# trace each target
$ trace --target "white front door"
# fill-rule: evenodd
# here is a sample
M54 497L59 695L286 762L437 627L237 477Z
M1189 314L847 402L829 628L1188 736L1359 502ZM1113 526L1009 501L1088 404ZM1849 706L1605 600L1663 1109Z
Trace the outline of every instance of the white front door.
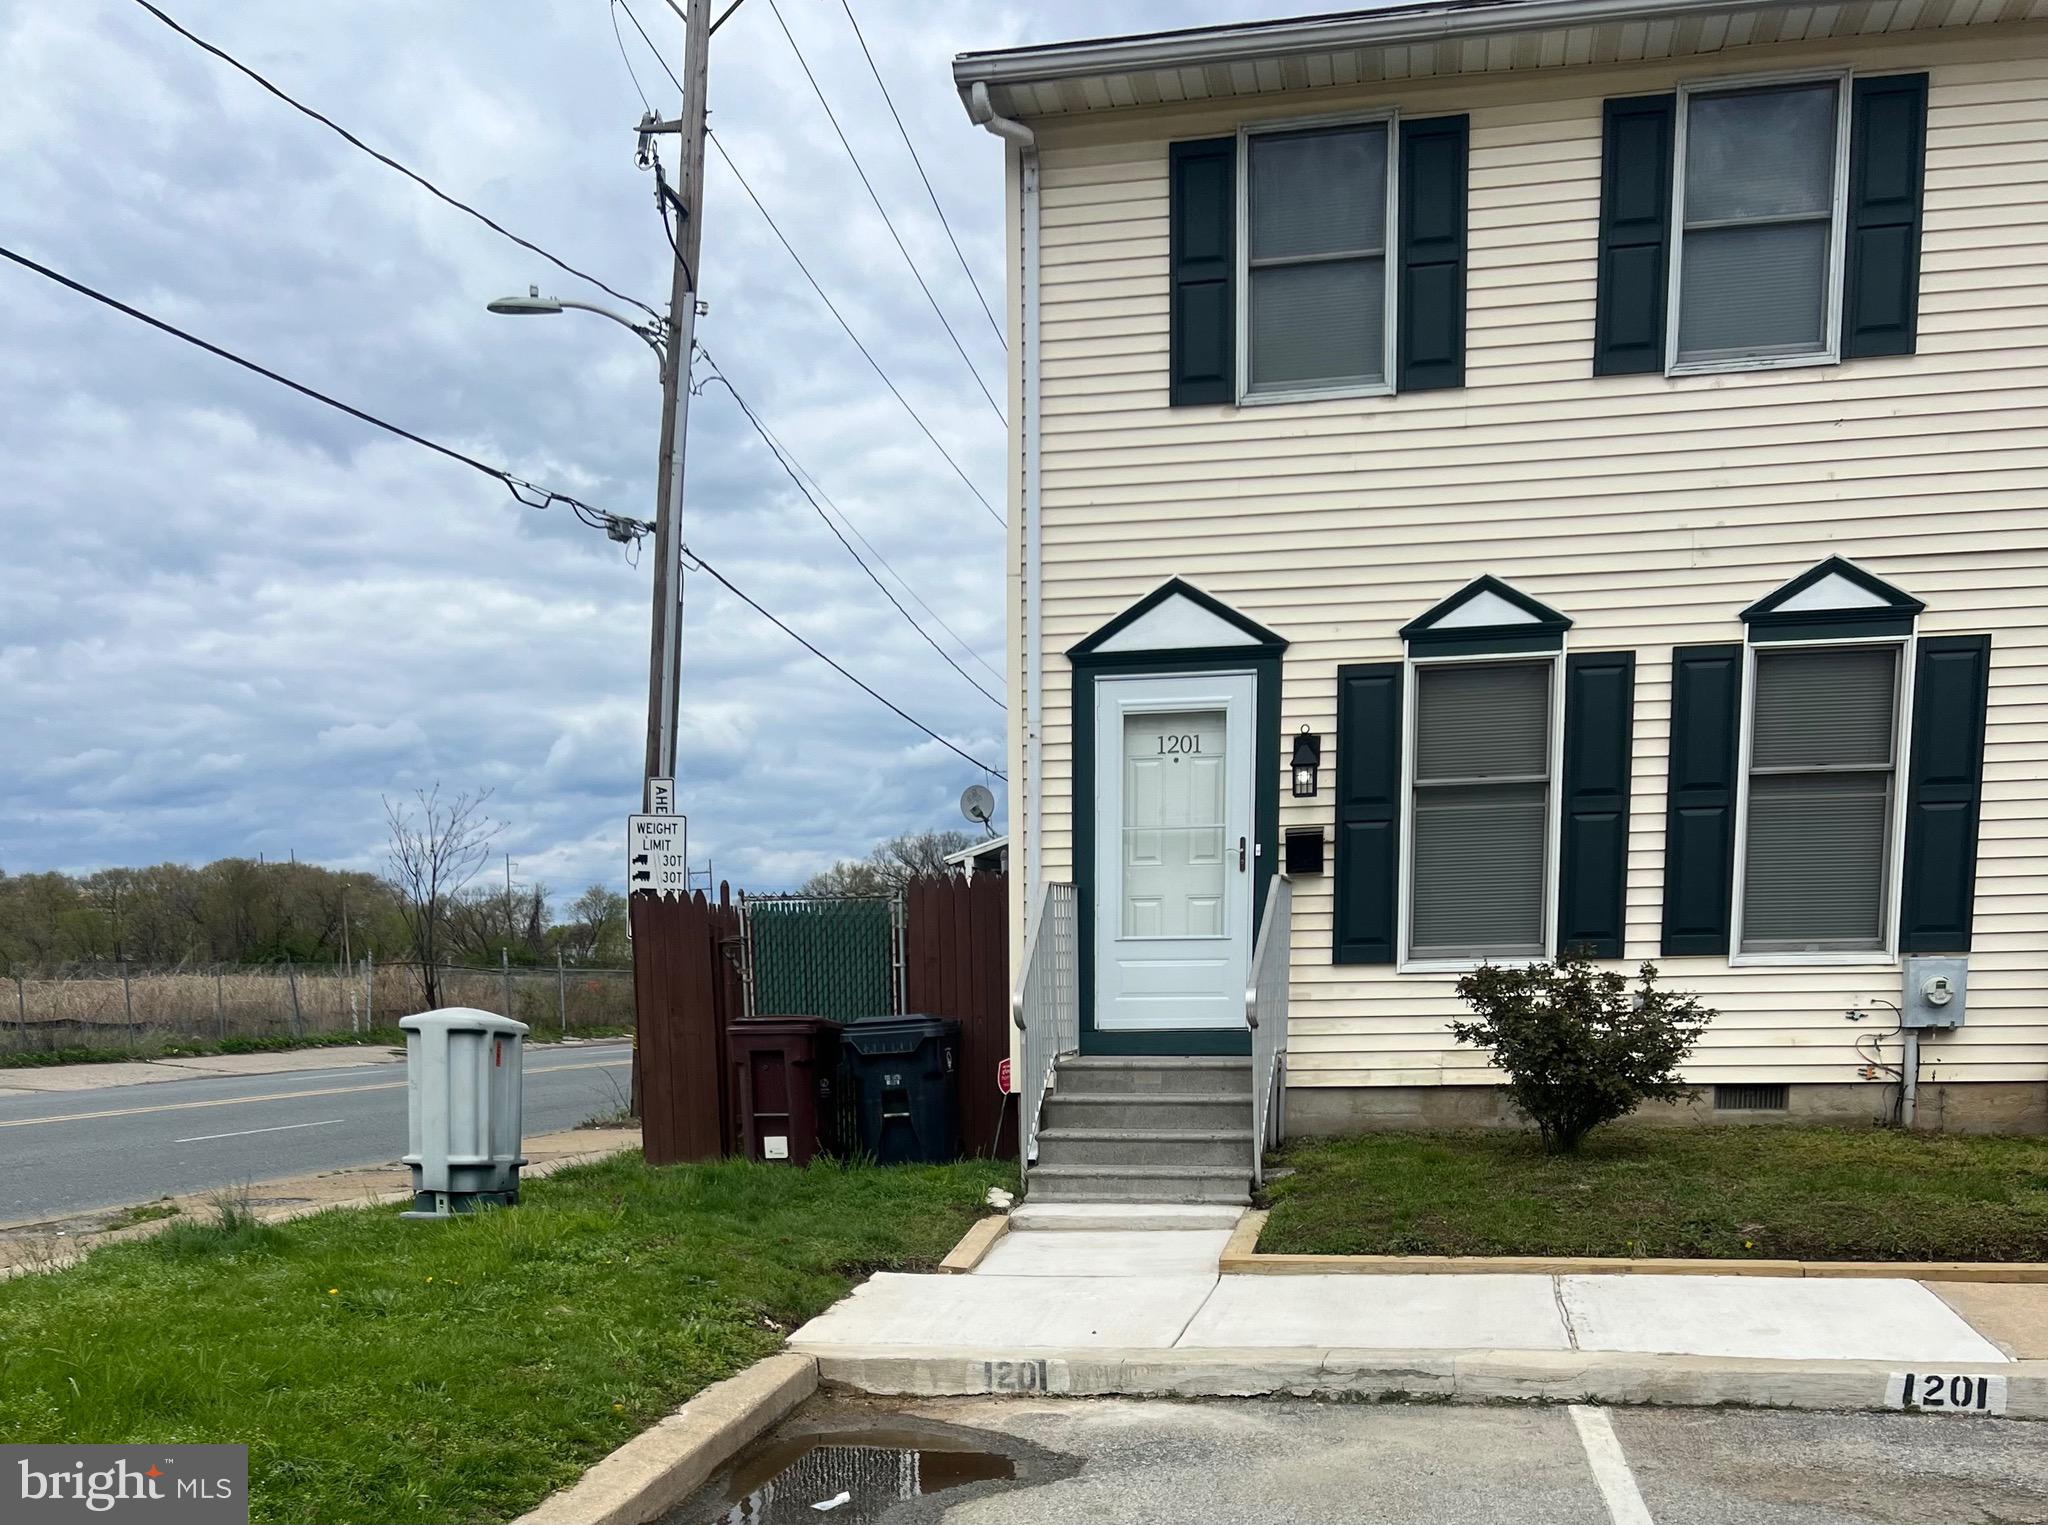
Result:
M1100 677L1095 684L1096 959L1094 1025L1100 1029L1144 1030L1241 1027L1252 937L1255 676L1246 672L1162 677Z

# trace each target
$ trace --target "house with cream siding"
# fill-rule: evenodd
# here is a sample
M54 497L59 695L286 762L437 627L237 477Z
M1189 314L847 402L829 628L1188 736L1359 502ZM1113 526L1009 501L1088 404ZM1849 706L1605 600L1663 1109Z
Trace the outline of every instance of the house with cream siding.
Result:
M1448 1035L1461 970L1580 949L1622 968L1648 961L1720 1013L1686 1068L1702 1099L1679 1119L1906 1119L1926 1129L2048 1127L2048 37L2048 0L1435 0L1334 15L960 55L954 71L970 119L1005 139L1009 354L1009 808L1019 1060L1038 1185L1061 1194L1239 1196L1275 1134L1504 1121L1499 1072Z

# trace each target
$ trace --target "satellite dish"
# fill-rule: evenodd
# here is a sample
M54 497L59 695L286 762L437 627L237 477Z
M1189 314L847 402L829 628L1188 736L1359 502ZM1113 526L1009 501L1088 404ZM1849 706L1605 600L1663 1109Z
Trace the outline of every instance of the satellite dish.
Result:
M995 805L994 793L986 786L978 783L969 786L961 795L960 808L965 819L985 827L992 818Z

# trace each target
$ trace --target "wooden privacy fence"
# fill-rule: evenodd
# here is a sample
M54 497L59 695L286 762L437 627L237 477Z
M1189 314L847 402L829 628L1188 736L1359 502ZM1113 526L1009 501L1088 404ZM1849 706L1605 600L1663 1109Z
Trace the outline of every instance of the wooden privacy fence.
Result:
M1009 920L1007 877L985 873L968 880L953 877L917 880L905 892L905 1010L910 1013L957 1018L962 1023L959 1086L961 1141L967 1154L1015 1158L1015 1116L997 1087L998 1064L1010 1055L1008 930Z
M644 1154L651 1164L716 1158L738 1149L738 1101L729 1079L726 1027L744 1016L745 921L724 885L716 902L699 893L672 901L645 895L632 897L631 920L637 958L638 1068ZM904 1009L912 1013L953 1018L961 1023L959 1093L961 1142L968 1153L1015 1155L1015 1125L997 1089L997 1063L1009 1053L1007 883L1002 875L978 874L972 882L953 877L915 881L904 890Z
M636 951L635 999L645 1023L638 1028L636 1064L645 1159L654 1165L717 1158L728 1152L733 1136L733 1104L728 1096L726 1026L745 1012L738 957L741 932L741 914L722 884L719 901L709 901L701 892L675 899L636 894L630 900L630 919Z

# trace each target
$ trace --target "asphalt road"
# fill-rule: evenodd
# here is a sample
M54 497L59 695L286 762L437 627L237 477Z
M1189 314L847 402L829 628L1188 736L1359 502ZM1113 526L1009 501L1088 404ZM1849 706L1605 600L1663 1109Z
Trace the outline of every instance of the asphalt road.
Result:
M0 1222L28 1220L399 1158L406 1148L406 1084L403 1064L370 1064L242 1077L204 1077L77 1092L0 1095ZM528 1048L525 1058L524 1129L530 1136L567 1128L618 1108L631 1078L629 1043Z
M1545 1407L1522 1408L1250 1400L1200 1401L962 1399L900 1402L816 1399L662 1524L831 1522L835 1525L1087 1525L1246 1525L1916 1525L2011 1525L2048 1520L2048 1449L2040 1423L1949 1416ZM823 1431L835 1447L803 1454L803 1441ZM826 1513L813 1508L843 1491L852 1496Z

